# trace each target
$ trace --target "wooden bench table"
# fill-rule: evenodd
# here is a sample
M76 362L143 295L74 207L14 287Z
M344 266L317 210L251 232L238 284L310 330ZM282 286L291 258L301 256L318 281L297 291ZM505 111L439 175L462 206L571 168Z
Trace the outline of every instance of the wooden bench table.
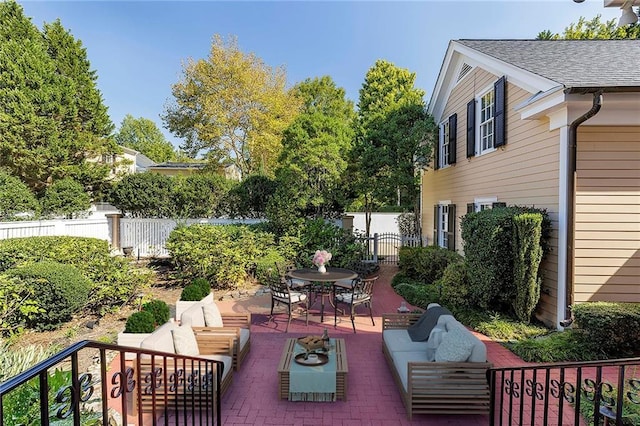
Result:
M332 339L332 342L335 342L335 348L330 351L329 356L336 356L336 400L347 401L347 378L348 368L345 343L344 339ZM296 348L297 338L289 338L286 342L284 348L278 367L279 399L289 399L290 368L296 354Z

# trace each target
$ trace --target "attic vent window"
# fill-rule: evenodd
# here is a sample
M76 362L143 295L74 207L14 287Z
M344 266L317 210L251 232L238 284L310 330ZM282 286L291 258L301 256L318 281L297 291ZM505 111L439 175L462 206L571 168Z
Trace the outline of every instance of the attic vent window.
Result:
M469 65L465 63L464 63L462 67L458 76L457 81L458 82L461 80L471 71L472 67Z

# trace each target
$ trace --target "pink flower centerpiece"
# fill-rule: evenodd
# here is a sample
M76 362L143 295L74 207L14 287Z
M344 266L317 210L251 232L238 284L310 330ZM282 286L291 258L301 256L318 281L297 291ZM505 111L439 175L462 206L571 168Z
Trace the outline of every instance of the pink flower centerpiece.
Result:
M325 263L328 263L332 257L331 253L324 250L317 250L314 255L312 260L313 264L317 266L320 273L326 273Z

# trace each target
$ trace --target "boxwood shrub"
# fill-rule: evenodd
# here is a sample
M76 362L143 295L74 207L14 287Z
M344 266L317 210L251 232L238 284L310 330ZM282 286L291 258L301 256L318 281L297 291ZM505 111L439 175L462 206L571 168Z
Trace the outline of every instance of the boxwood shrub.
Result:
M128 260L121 257L111 256L107 241L94 238L63 236L44 236L42 237L17 238L0 241L0 272L23 264L47 260L75 266L88 278L93 282L90 297L89 307L101 313L129 301L131 297L150 285L151 281L151 273L147 270L134 269Z
M594 345L605 350L608 355L613 358L631 356L637 356L640 352L640 304L636 303L591 302L575 304L572 309L576 324L587 336Z
M180 297L180 301L199 301L203 299L203 298L209 293L205 294L200 286L192 284L188 284L182 291Z
M151 333L155 330L156 326L154 315L150 312L142 310L130 315L126 322L124 333Z
M82 274L78 269L73 266L50 261L43 261L30 264L26 264L8 271L8 275L17 277L21 280L24 286L33 289L33 296L41 310L33 315L27 318L27 324L31 327L41 330L52 329L71 319L72 315L77 312L87 304L88 298L92 285L91 281Z
M402 274L415 279L428 283L433 283L442 277L445 269L449 264L462 261L462 256L457 253L447 249L436 246L429 246L425 247L404 247L399 250L399 267Z
M153 315L156 326L162 325L168 321L170 317L170 309L166 302L162 300L158 299L154 299L142 305L142 310L150 313Z

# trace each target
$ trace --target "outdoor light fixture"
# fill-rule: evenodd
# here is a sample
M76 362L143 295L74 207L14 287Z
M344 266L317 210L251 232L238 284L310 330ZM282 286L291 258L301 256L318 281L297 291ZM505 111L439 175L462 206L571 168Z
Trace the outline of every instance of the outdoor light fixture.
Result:
M627 25L635 24L638 20L638 15L634 12L632 6L634 1L626 1L621 8L623 11L618 23L618 27L621 27Z

